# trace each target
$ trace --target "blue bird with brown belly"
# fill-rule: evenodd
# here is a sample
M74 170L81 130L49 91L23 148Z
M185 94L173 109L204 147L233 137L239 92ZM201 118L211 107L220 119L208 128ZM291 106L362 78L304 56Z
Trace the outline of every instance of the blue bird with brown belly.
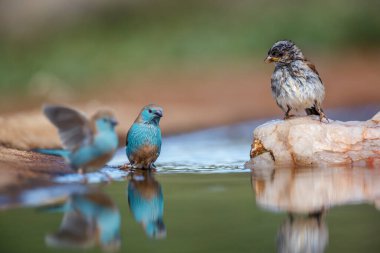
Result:
M155 168L154 162L155 162L160 154L161 148L162 139L161 134L161 130L159 125L161 117L163 116L163 109L156 105L151 104L144 107L135 121L132 125L128 132L126 140L126 154L130 162L130 164L133 168L144 169L151 169Z

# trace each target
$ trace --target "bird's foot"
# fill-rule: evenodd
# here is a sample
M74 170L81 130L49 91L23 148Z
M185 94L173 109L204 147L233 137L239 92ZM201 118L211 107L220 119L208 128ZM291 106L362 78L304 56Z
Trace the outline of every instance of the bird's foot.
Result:
M295 115L286 114L284 117L284 120L288 120L289 119L295 117Z
M118 166L119 169L124 170L129 170L133 168L133 165L129 164L131 163L128 163Z
M320 112L319 118L320 122L323 122L323 118L325 121L325 123L329 123L329 120L326 116L324 112Z
M88 184L89 182L89 181L84 169L83 168L79 168L77 171L77 172L82 178L80 181L80 183L84 184Z

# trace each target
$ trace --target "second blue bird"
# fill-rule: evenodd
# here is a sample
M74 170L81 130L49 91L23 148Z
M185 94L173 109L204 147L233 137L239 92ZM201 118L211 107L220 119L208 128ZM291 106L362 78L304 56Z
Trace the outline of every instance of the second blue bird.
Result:
M131 127L128 132L126 140L126 153L132 167L135 168L146 169L150 169L155 168L154 162L155 162L160 154L161 148L162 139L161 134L161 130L159 125L161 117L163 116L163 109L156 105L151 104L144 107L141 111L139 115Z
M46 116L58 129L61 141L64 149L38 149L35 151L46 154L61 156L70 164L71 168L84 172L93 171L101 168L111 159L117 148L118 144L118 137L115 128L117 123L113 114L109 111L104 110L98 111L92 118L87 118L83 113L67 107L55 105L48 105L43 108L43 111Z

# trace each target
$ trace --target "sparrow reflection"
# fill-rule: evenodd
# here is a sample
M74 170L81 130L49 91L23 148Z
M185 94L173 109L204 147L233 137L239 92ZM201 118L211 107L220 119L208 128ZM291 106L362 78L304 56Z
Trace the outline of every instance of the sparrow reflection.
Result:
M282 253L320 253L324 252L326 247L328 243L328 230L326 225L324 221L324 212L323 211L315 213L305 215L307 216L292 214L290 213L285 221L280 227L278 231L277 240L277 252Z
M282 168L252 171L252 188L255 193L256 203L261 207L270 211L281 211L289 213L288 217L280 227L278 232L277 243L278 252L290 252L294 253L301 252L324 252L328 242L328 229L324 220L327 210L336 206L346 205L356 203L372 203L379 209L380 195L380 169L350 168L328 167L330 168L306 169L290 169Z
M59 207L49 208L48 211L63 211L64 215L59 229L57 232L49 234L45 237L45 241L48 246L60 248L82 248L84 249L99 246L107 251L114 251L120 248L120 229L121 217L118 209L109 196L104 193L97 190L93 190L85 193L71 195L64 205Z
M161 186L155 179L151 171L136 170L130 175L127 193L129 206L135 220L141 224L147 236L151 238L162 239L166 237L166 228L163 221L164 203Z

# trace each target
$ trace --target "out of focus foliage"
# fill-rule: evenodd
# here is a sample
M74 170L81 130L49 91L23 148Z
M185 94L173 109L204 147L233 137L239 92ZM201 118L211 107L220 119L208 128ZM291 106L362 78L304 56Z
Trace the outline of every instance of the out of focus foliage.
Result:
M378 51L380 40L380 1L362 0L278 1L259 0L255 1L217 1L207 0L185 1L164 0L156 1L140 1L58 0L54 1L42 0L1 0L0 5L0 92L15 91L24 92L37 80L48 77L68 86L89 84L93 82L102 83L111 76L126 75L154 69L205 67L217 64L232 64L237 62L261 60L274 41L285 38L294 40L307 52L331 54L352 50L373 49Z

